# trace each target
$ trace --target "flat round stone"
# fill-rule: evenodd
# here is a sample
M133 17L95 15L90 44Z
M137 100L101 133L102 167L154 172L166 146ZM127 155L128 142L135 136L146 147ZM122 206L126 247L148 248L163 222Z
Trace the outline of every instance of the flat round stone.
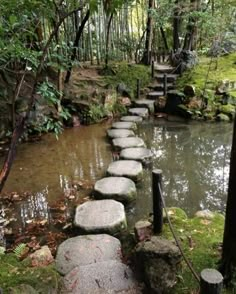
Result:
M99 200L95 201L89 201L81 205L77 206L74 220L74 225L82 231L86 233L102 233L115 234L122 231L127 228L126 217L124 208L123 204L114 200Z
M105 261L110 260L121 260L121 244L118 239L106 234L101 234L97 235L90 235L80 236L68 239L59 245L55 261L55 265L58 272L59 272L63 275L65 275L78 266L91 264L97 262Z
M148 108L148 109L150 113L154 113L154 103L155 101L144 99L139 99L141 100L136 100L135 103L136 106L140 107L144 107Z
M127 178L123 177L108 177L100 180L95 183L94 192L95 198L100 199L112 199L123 202L129 202L133 201L136 197L137 193L135 183L131 180Z
M131 270L128 266L120 262L113 260L109 261L99 262L84 266L80 266L73 269L69 274L64 277L65 293L78 294L96 294L129 293L133 293L140 294L141 292L138 288L137 283Z
M139 116L124 116L120 118L121 121L128 122L134 122L139 123L137 122L142 122L143 118Z
M130 108L128 112L133 115L139 116L143 118L148 117L149 113L147 108Z
M127 148L122 150L120 154L120 159L130 160L134 160L142 162L144 164L145 164L149 163L151 159L153 154L152 153L150 149L145 148L141 147L142 148Z
M140 162L132 160L117 160L119 161L115 161L110 164L107 170L107 174L111 176L116 176L127 177L135 181L137 181L141 179L143 172L142 164Z
M111 129L107 130L107 133L108 137L113 139L115 138L119 138L134 137L135 135L133 131L132 130L122 129Z
M130 137L126 138L117 138L112 140L112 143L115 148L116 149L120 150L125 148L140 147L145 147L145 143L144 142L141 138L137 137Z
M119 121L120 122L116 122L112 123L112 124L111 128L116 129L128 129L135 130L137 129L137 125L135 123L131 122Z

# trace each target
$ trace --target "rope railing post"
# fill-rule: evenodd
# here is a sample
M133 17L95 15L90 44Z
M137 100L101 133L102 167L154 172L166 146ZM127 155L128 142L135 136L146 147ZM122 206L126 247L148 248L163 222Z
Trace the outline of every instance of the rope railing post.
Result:
M154 66L154 62L152 59L151 66L151 77L154 78L155 69Z
M223 277L220 272L214 269L205 269L201 272L200 279L200 294L220 294L222 290L223 286Z
M164 96L168 95L167 94L167 75L165 72L164 76L163 80L164 79L163 85L164 83Z
M156 169L152 171L152 182L153 202L153 229L154 233L160 234L162 232L163 224L163 206L161 194L162 193L161 189L162 185L162 170Z
M141 98L140 97L140 79L137 79L137 99Z

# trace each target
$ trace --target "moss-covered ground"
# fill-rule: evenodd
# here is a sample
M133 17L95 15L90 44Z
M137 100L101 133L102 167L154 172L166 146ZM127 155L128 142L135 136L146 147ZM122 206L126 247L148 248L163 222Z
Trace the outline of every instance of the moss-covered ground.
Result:
M223 235L224 223L224 216L215 212L213 219L204 219L196 217L189 219L181 209L177 208L170 208L168 211L177 235L180 241L187 258L188 258L196 272L200 275L201 271L206 268L213 268L217 269L218 267L221 255L221 247ZM191 294L198 293L199 286L189 269L183 260L177 274L177 283L172 293L175 294ZM169 226L166 222L163 235L169 239L173 239L173 236L169 228ZM223 293L234 293L232 289L223 291Z

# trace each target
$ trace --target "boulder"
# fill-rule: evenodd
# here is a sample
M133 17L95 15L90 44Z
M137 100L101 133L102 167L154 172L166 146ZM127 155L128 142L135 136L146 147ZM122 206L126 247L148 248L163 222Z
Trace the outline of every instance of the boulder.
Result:
M137 193L135 183L131 180L127 178L123 177L108 177L100 180L95 183L94 191L94 195L96 199L112 199L126 203L129 202L133 201L136 197Z
M131 91L129 87L124 83L120 83L120 85L119 83L116 89L118 94L120 94L122 96L126 97L131 98L132 94L131 96Z
M184 88L184 94L188 97L194 97L196 95L196 91L195 86L191 85L186 85Z
M68 239L59 245L57 252L55 263L57 270L63 275L67 274L76 267L109 260L114 260L121 261L121 245L118 239L113 237L106 234L100 234L98 235L88 235L75 237Z
M141 221L143 220L136 222L134 230L136 239L138 242L147 241L145 240L150 240L152 235L152 224L148 221Z
M28 257L30 257L32 266L36 267L45 266L49 265L50 264L54 261L54 259L48 246L43 246L44 247L40 247L42 248L38 250L33 253Z
M183 103L185 99L185 95L183 93L176 90L172 90L168 92L167 97L165 108L165 112L169 114L176 114L178 111L178 105L183 104Z
M201 210L196 212L195 214L195 218L196 217L204 219L212 220L214 217L214 213L207 209L203 210Z
M136 259L139 270L143 273L145 281L148 287L152 290L157 293L169 293L170 289L175 285L176 279L176 275L177 267L181 260L181 255L178 247L171 242L160 237L154 236L148 241L139 243L136 247Z

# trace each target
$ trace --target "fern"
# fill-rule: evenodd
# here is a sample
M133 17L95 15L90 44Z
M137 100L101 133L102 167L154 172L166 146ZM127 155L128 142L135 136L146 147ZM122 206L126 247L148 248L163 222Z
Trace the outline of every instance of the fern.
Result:
M5 252L5 247L1 246L0 247L0 255L3 255Z
M27 246L25 243L20 243L20 245L19 243L13 251L15 255L19 260L21 257L24 253Z

